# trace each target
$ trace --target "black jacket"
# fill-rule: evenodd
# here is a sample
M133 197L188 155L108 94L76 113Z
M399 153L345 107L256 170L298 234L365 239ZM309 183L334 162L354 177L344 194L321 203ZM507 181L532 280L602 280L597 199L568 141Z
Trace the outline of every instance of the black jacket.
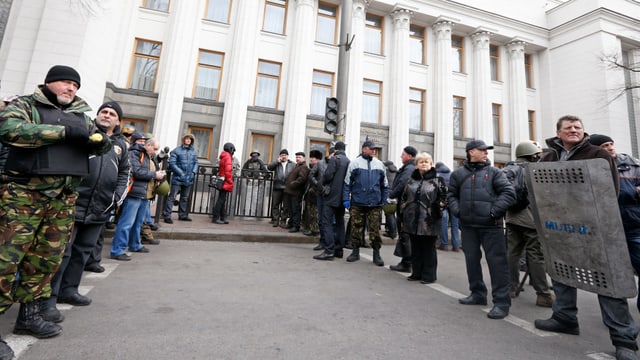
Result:
M389 198L394 199L400 199L404 191L404 189L412 174L416 168L415 165L415 160L412 159L401 167L395 177L392 184L390 189Z
M328 206L337 207L342 206L342 197L343 187L345 183L345 178L350 161L343 150L339 150L334 153L334 156L329 161L325 170L322 181L322 186L330 186L329 194L324 194L324 204Z
M296 165L296 163L290 160L287 161L285 170L284 172L280 161L277 160L267 165L267 169L274 172L273 179L273 190L285 190L285 183L287 178Z
M438 236L440 232L442 213L442 209L446 206L447 188L443 178L437 175L435 168L431 168L430 170L422 174L417 169L412 173L408 182L402 195L402 204L400 211L403 220L401 231L410 234L422 236Z

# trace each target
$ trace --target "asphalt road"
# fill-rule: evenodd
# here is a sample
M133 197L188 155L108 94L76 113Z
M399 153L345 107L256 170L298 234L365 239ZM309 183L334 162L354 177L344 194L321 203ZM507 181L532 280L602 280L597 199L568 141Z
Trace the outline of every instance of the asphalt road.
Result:
M152 246L150 254L134 254L131 262L103 261L107 271L102 274L85 273L81 292L87 292L94 302L88 307L59 306L66 317L63 335L52 339L44 340L10 334L19 307L14 306L0 319L0 332L15 349L20 360L66 359L448 359L613 359L614 348L610 343L607 329L602 323L596 295L580 292L578 301L581 335L576 336L539 332L532 327L534 319L550 317L551 310L534 306L535 294L530 286L513 303L510 316L503 320L492 320L485 317L490 306L462 306L456 300L468 293L463 253L439 252L438 282L428 285L405 281L405 276L371 264L370 249L363 250L362 260L352 264L338 259L326 262L312 260L311 244L289 244L163 240L160 246ZM393 246L383 246L383 258L387 267L399 260L392 255ZM632 314L637 318L638 312L630 299Z

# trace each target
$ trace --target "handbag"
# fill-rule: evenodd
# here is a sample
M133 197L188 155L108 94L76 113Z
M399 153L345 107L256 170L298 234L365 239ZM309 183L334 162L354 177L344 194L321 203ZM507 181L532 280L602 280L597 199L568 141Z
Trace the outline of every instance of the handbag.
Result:
M211 178L209 186L214 188L218 190L221 190L224 183L224 179L223 177L215 176L215 175L211 177Z

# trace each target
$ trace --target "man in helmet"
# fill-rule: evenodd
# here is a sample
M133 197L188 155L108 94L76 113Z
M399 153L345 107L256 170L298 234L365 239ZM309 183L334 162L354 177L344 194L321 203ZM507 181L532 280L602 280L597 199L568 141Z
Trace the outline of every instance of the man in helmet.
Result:
M531 210L526 199L526 187L524 183L524 163L539 161L541 150L531 141L523 141L516 146L516 160L506 164L504 171L516 189L517 199L520 193L525 197L526 203L519 207L512 207L507 211L506 218L509 269L510 275L510 295L512 299L519 295L519 264L523 251L525 251L531 282L537 294L536 306L551 307L554 297L550 292L546 276L544 259L534 222ZM519 189L519 186L524 186L524 189Z
M163 213L164 222L172 224L171 214L174 201L177 193L179 192L180 198L178 212L178 219L182 221L191 221L187 213L187 206L191 188L198 170L198 163L197 154L194 148L195 137L191 134L186 134L182 139L182 144L171 151L169 159L169 165L172 172L170 193L169 193Z

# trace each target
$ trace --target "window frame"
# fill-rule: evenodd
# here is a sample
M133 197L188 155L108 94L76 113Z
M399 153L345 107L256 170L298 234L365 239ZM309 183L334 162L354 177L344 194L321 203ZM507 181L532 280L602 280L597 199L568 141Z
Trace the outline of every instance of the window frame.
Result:
M531 54L526 54L525 52L524 56L525 78L526 87L532 89L534 88L533 75L533 59Z
M273 155L273 151L274 147L275 137L272 135L260 133L250 133L250 147L249 151L253 151L255 150L259 151L259 149L256 149L255 142L256 138L266 139L269 145L268 154L261 153L261 159L266 163L270 163Z
M216 1L218 0L207 0L206 5L204 10L203 19L205 20L214 22L219 23L229 24L230 22L231 8L232 8L233 0L229 0L229 4L227 10L226 19L225 21L221 21L207 17L209 12L209 10L211 3ZM220 5L218 4L212 4L215 5Z
M415 24L410 24L409 30L410 36L410 43L412 44L418 41L421 41L421 62L416 62L411 59L411 55L412 51L410 49L410 62L418 64L426 64L426 49L427 41L426 39L427 35L426 31L426 27ZM422 32L422 36L420 37L414 35L412 29L419 28ZM413 45L410 46L413 47Z
M376 122L365 121L364 116L365 112L363 110L363 119L360 121L363 122L373 124L381 124L382 102L383 89L383 85L382 81L376 80L365 78L363 80L363 107L365 104L365 96L377 97L378 101L377 119ZM365 90L364 82L369 82L374 83L378 85L379 92L378 94L370 92Z
M129 125L130 124L131 124L133 128L140 132L145 133L147 132L148 122L147 120L137 119L124 117L120 122L119 124L121 129L123 129Z
M263 19L262 26L261 30L265 32L274 34L285 35L287 29L286 29L288 10L288 4L289 6L288 0L265 0L264 5ZM265 21L267 18L268 9L270 6L273 7L280 8L284 8L284 13L282 21L282 31L278 32L270 30L265 29ZM284 1L284 5L277 3L279 1Z
M500 56L500 47L497 45L490 44L489 55L490 53L490 75L492 81L501 81L501 77ZM492 49L495 49L495 54L492 54ZM495 75L494 72L494 63L495 65Z
M159 41L155 41L141 38L135 38L129 74L128 84L128 88L131 89L143 91L149 91L154 92L155 90L158 77L158 72L160 65L160 61L162 53L162 48L163 44ZM134 76L134 71L136 63L137 58L152 59L156 59L156 64L153 82L152 89L150 90L136 88L132 88ZM138 43L141 42L146 42L158 45L160 46L159 53L157 57L150 55L137 53Z
M282 63L277 62L263 59L258 59L258 66L256 76L256 80L255 84L256 84L254 91L254 98L253 105L257 107L262 107L267 108L278 109L279 99L279 92L281 83L282 67ZM277 80L277 85L275 103L274 107L263 106L261 105L257 105L257 99L258 93L259 81L261 77L269 78ZM277 77L275 77L272 75L264 73L260 73L260 68L261 62L278 65L279 69Z
M465 45L464 40L465 40L463 36L455 35L451 35L451 40L452 40L451 44L452 50L456 50L456 51L458 55L457 57L459 62L459 69L454 69L452 63L452 69L454 72L463 73L465 72L465 66L464 59L465 61L464 52ZM460 46L454 45L454 38L459 39L460 39Z
M329 3L321 1L320 0L317 11L316 28L316 32L315 41L320 43L334 45L337 43L338 29L339 9L339 5ZM319 18L326 18L333 19L334 24L333 35L333 42L329 43L324 42L318 39L318 34L320 29L319 22ZM331 7L335 8L335 16L333 17L326 15L321 13L321 6Z
M492 103L492 123L493 129L494 141L502 143L502 105L497 103Z
M365 32L364 37L365 35L364 47L363 52L376 55L384 55L384 18L385 17L366 12L365 17ZM367 33L372 29L376 29L377 32L379 32L379 52L372 52L367 49L367 43L366 39ZM369 24L370 19L371 17L379 19L380 27L377 27Z
M167 3L166 8L167 9L161 9L150 6L147 4L153 0L143 0L142 3L142 7L149 10L153 10L163 12L168 13L170 8L171 2L171 0L166 0Z
M311 95L312 97L310 106L309 113L313 115L324 116L325 110L325 102L326 98L323 98L321 102L322 104L322 110L319 114L313 112L313 107L314 101L313 97L314 93L313 89L316 87L329 90L329 97L334 96L335 82L335 73L317 69L313 69L312 84L312 88ZM318 83L314 80L316 72L325 74L330 75L331 79L331 84L328 86L324 84Z
M453 121L454 125L454 137L464 138L465 133L465 129L464 131L465 123L465 112L466 98L461 96L453 95L453 113L454 117ZM459 134L455 134L455 117L458 112L460 114L459 119L460 120L459 129L460 129ZM455 99L460 99L461 107L456 107Z
M426 131L426 122L425 118L426 110L426 101L425 103L426 95L426 90L412 87L409 87L409 101L410 105L409 114L410 117L409 122L409 129L414 130L422 131ZM416 129L411 127L411 117L412 113L411 109L411 105L420 104L420 128ZM420 93L421 98L420 101L415 101L411 95L412 91L416 91Z
M198 52L198 59L193 87L192 96L193 98L210 100L219 101L223 73L225 54L221 52L203 49L201 47ZM216 97L212 99L210 98L198 97L196 93L199 76L201 68L212 69L217 69L219 72L219 76L218 80ZM221 55L221 59L220 66L218 67L214 65L205 64L201 63L201 56L203 52L211 54Z
M208 132L209 136L208 142L207 144L206 157L202 157L196 152L198 159L202 159L204 160L211 161L211 151L213 143L213 128L198 126L192 125L188 125L187 132L187 133L193 135L194 137L197 135L193 134L193 130L202 131ZM196 139L196 141L201 142L201 139Z
M529 139L535 141L536 141L535 130L535 111L533 110L528 110L528 121Z

